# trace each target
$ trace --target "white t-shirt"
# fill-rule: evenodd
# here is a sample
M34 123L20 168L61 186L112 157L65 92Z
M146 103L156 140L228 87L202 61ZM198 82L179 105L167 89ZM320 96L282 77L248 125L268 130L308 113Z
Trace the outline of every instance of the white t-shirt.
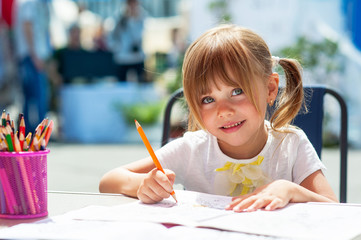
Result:
M245 185L251 181L251 185L247 185L249 189L248 192L252 192L257 187L278 179L285 179L299 184L307 177L319 169L323 170L325 167L320 160L314 148L303 131L295 128L289 128L290 133L279 132L273 131L269 126L267 120L265 123L268 128L268 140L261 152L252 159L233 159L224 154L219 147L216 137L205 131L187 132L184 136L169 143L155 152L164 169L172 169L176 174L176 183L180 183L188 190L221 195L236 195L247 193Z

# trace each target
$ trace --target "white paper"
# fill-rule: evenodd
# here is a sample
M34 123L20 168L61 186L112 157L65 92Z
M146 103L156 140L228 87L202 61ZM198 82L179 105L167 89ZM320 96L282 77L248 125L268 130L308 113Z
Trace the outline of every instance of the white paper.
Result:
M259 210L254 212L235 213L231 211L222 210L231 201L230 197L218 196L186 191L176 191L178 201L177 205L171 197L157 204L144 204L139 201L112 207L92 206L77 210L40 222L29 224L22 224L9 228L0 231L0 238L41 239L151 239L205 239L209 240L218 239L318 239L353 239L357 236L361 237L361 205L353 204L304 203L290 204L282 209L274 211ZM158 223L171 223L171 227ZM219 231L214 229L227 230L229 231Z
M269 236L299 239L351 239L361 234L361 205L353 204L304 203L290 204L282 209L271 211L260 210L253 212L249 212L235 213L231 211L222 210L232 199L228 197L178 190L176 192L179 203L177 205L172 198L163 201L157 204L143 204L139 202L107 208L91 207L76 212L72 212L68 217L75 219L79 219L117 221L128 219L164 223L172 223L195 227L205 227Z
M67 217L72 219L79 220L108 221L117 221L130 220L147 221L161 223L171 223L189 226L198 226L200 222L226 215L234 213L223 209L231 202L231 197L220 196L188 191L176 191L178 203L171 197L155 204L144 204L139 201L132 203L119 205L114 207L106 207L92 206L68 213Z

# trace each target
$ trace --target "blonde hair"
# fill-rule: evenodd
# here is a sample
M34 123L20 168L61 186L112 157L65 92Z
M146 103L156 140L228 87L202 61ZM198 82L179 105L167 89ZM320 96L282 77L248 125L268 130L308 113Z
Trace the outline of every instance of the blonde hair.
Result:
M273 62L271 54L266 43L259 35L248 29L233 25L221 25L206 32L193 42L186 52L183 64L183 79L184 95L190 111L188 122L188 129L192 131L204 128L200 114L200 97L208 92L212 84L216 85L219 78L225 84L231 86L240 87L259 112L259 109L256 99L257 94L254 82L257 79L264 79L265 83L268 78L272 73ZM284 70L286 78L286 85L281 94L275 110L270 120L272 128L278 130L282 127L289 124L297 114L303 102L303 90L300 64L295 59L280 58L279 63ZM236 78L232 78L229 74L229 71Z

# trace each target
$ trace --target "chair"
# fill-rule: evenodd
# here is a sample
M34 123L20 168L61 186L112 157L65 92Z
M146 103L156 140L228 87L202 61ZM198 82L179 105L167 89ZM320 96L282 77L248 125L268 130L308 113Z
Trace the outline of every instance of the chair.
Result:
M340 153L340 202L346 203L347 199L347 163L348 141L347 132L348 128L347 119L347 107L343 97L334 90L324 86L305 86L304 90L307 100L306 104L309 111L305 114L301 110L294 120L293 124L304 130L304 131L315 148L319 157L321 158L322 142L322 131L324 108L324 97L327 93L338 101L341 110L340 129L339 141ZM170 118L172 109L176 101L183 98L183 89L179 89L170 96L164 113L163 132L161 145L163 146L170 141Z

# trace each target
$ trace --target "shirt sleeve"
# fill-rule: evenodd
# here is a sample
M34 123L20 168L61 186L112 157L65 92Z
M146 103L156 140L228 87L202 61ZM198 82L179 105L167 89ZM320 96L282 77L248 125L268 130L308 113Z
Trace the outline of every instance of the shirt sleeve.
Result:
M313 173L318 170L325 170L326 168L319 158L316 151L304 132L300 130L298 135L299 137L299 143L297 151L295 163L293 169L293 182L300 184L306 178Z

